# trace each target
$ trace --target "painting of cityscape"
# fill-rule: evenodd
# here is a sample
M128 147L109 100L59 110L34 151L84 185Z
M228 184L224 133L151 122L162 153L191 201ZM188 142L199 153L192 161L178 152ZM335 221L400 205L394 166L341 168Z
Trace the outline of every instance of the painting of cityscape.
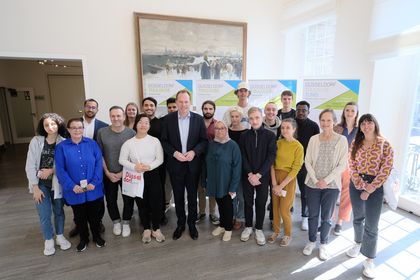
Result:
M205 79L238 80L245 79L246 75L245 67L246 61L246 47L247 23L233 22L159 15L136 13L140 67L140 81L142 86L146 79L177 79L190 80Z

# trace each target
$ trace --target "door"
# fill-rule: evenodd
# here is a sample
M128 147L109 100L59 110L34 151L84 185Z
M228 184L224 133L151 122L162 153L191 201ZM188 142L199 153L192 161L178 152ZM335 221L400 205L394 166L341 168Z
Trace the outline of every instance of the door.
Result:
M37 124L36 115L36 109L33 89L29 88L19 88L15 89L11 88L7 88L5 92L6 92L6 100L8 115L10 123L10 128L12 136L12 143L16 144L23 143L29 143L32 138L35 134Z
M66 121L71 118L78 117L82 116L83 103L85 99L85 95L83 75L48 75L48 79L51 101L52 111L57 113L64 117Z

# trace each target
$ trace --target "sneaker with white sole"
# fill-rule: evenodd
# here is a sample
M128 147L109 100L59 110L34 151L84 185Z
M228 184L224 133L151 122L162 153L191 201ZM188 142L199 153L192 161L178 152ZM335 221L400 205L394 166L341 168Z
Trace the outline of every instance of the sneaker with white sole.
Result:
M244 242L248 241L250 236L251 235L253 231L252 227L246 227L241 234L240 240Z
M212 235L214 236L218 236L226 231L225 230L225 229L219 226L220 227L218 227L212 231Z
M360 252L361 247L361 243L356 243L356 244L351 247L351 248L347 250L346 255L349 257L354 258L358 256Z
M327 252L326 244L321 244L319 248L319 258L320 260L325 261L329 258L329 256Z
M123 224L122 227L122 237L126 237L130 236L131 232L131 229L129 224Z
M290 243L292 238L289 236L284 236L281 238L280 245L282 247L287 247Z
M266 239L264 234L262 230L256 230L255 235L256 241L258 245L262 246L266 244Z
M165 236L161 233L160 229L156 229L158 230L152 232L152 236L154 237L156 241L160 243L165 241Z
M145 229L147 230L144 230L142 237L142 242L146 244L147 243L151 242L151 230L149 229Z
M362 272L365 277L372 279L376 277L375 266L373 262L374 261L370 261L366 260L363 263L363 268L364 266L363 272Z
M44 245L44 252L43 252L45 256L50 256L55 254L55 247L54 240L52 239L48 239L50 240L45 240Z
M59 248L62 250L69 250L67 249L71 248L71 244L64 236L64 235L60 234L62 235L57 235L56 238L56 244L61 247Z
M226 242L231 240L232 232L233 231L225 231L223 236L222 240Z
M311 255L314 248L315 248L316 244L315 242L308 242L304 248L303 250L303 254L307 256Z
M306 231L308 231L308 217L302 217L301 230Z
M113 229L113 234L117 236L121 235L122 231L121 227L121 223L119 222L115 223L114 222Z

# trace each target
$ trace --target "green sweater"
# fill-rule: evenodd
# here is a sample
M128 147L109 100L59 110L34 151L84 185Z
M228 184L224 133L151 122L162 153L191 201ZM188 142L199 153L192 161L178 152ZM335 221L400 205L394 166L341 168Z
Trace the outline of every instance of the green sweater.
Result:
M292 177L292 178L296 177L303 164L304 149L300 142L296 140L289 142L282 138L277 141L277 151L276 158L274 164L274 168L278 170L282 170L288 172L288 176Z

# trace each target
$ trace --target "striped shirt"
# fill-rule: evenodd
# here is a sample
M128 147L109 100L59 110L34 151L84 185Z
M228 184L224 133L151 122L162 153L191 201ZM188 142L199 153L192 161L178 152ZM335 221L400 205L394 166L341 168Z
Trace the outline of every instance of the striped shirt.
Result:
M381 137L377 137L376 143L367 148L362 145L356 153L354 161L351 156L351 152L354 146L354 142L352 143L349 155L349 169L351 178L356 188L366 190L369 185L370 185L369 189L376 189L382 186L390 174L393 164L393 149L388 141ZM360 176L359 174L364 174L376 176L371 184L366 183Z

